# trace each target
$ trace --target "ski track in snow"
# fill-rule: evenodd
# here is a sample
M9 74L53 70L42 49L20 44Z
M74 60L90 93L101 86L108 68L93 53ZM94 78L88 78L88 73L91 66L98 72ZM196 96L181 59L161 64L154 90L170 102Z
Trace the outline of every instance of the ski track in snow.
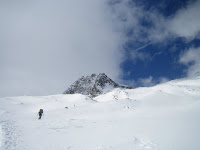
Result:
M0 137L1 142L0 146L0 150L25 150L22 146L22 140L20 138L21 134L20 136L20 128L22 127L17 126L15 121L14 120L8 120L8 118L10 119L11 117L10 118L9 114L4 113L2 118L2 114L1 116L0 124L1 126L1 139Z

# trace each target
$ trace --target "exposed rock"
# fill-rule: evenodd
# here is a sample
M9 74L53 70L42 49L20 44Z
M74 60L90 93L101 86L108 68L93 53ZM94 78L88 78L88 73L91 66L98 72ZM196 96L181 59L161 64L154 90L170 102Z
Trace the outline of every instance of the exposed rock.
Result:
M134 87L127 86L123 86L116 83L112 80L104 73L100 73L99 75L93 74L90 76L83 77L85 76L83 76L72 84L63 94L73 94L77 93L86 95L90 95L90 96L94 97L99 95L110 91L114 89L115 88L120 88L131 89Z

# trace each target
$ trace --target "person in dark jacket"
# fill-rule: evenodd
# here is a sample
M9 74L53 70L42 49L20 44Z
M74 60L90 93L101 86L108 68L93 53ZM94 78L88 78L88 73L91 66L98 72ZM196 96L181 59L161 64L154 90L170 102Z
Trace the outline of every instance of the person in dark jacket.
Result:
M38 119L42 119L41 118L43 114L43 109L40 109L38 113L39 117Z

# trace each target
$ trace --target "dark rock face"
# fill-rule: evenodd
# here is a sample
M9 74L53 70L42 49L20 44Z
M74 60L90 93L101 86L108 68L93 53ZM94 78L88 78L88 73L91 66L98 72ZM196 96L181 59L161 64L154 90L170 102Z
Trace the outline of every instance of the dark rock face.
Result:
M119 85L112 80L104 73L100 73L99 75L93 74L90 76L83 77L85 76L83 76L76 81L62 94L73 94L77 93L86 95L90 95L90 96L94 97L107 92L115 88L122 88L127 89L131 89L134 87L127 86L123 86Z

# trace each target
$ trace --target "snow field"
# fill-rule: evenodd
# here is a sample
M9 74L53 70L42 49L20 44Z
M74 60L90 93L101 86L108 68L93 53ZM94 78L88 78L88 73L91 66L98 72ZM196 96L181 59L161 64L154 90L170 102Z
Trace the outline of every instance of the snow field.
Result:
M186 79L173 81L150 88L141 88L126 90L116 89L108 93L99 96L93 99L83 95L78 94L70 95L53 95L41 97L23 96L24 97L0 98L0 150L33 150L37 149L42 150L128 150L195 150L200 149L200 145L199 141L200 137L200 78ZM39 121L37 114L41 107L44 111L44 116Z

